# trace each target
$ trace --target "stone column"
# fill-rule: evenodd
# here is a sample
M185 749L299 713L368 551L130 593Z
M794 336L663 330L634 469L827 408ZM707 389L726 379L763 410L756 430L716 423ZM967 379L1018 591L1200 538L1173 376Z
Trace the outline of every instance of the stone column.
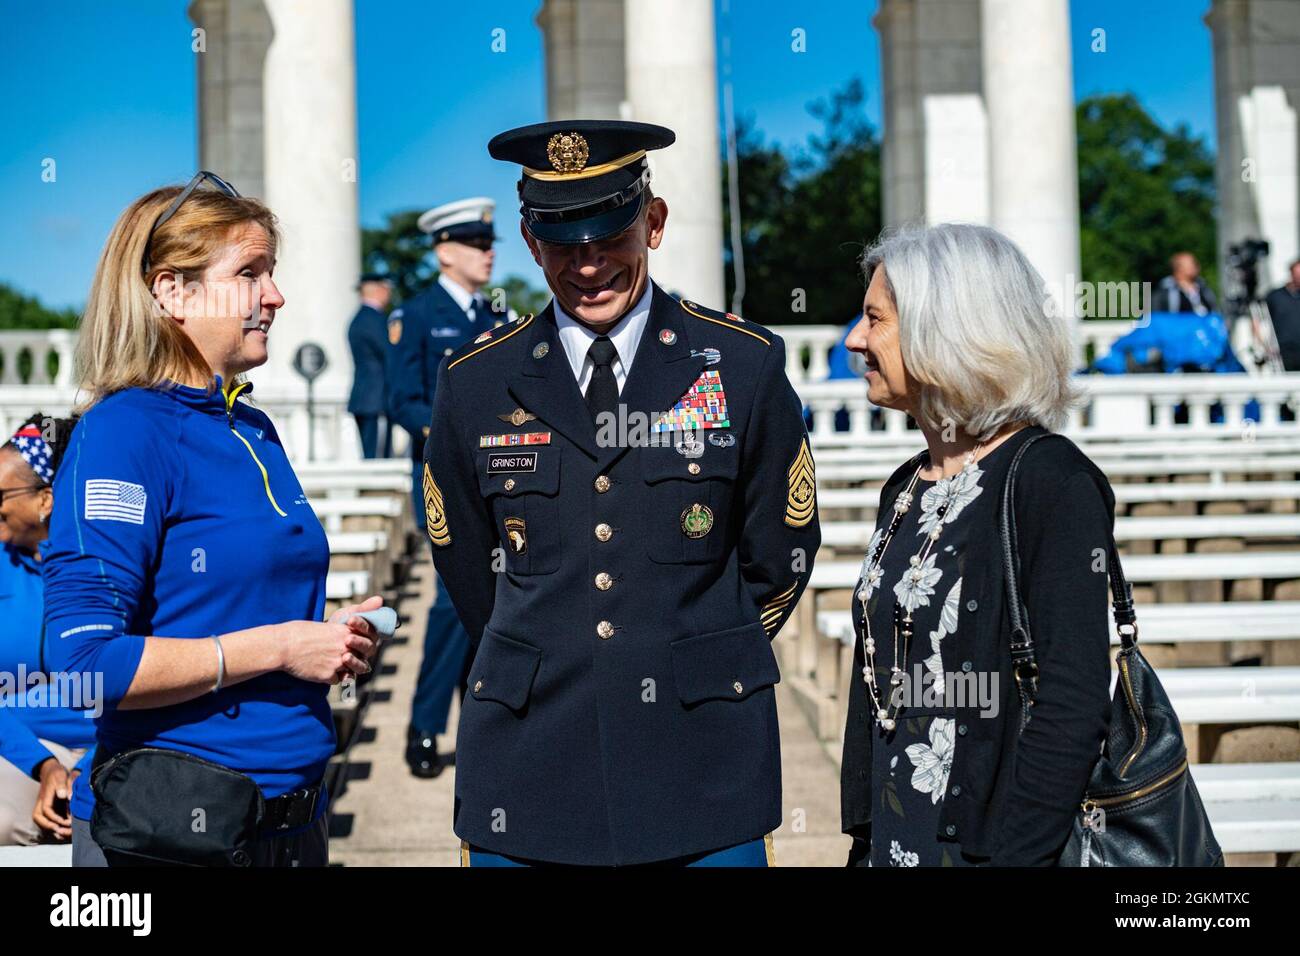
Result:
M1300 101L1300 0L1215 0L1205 20L1213 35L1217 131L1218 139L1216 180L1220 207L1218 231L1220 274L1227 281L1226 253L1229 246L1246 238L1263 238L1271 244L1270 254L1259 270L1260 293L1288 280L1288 265L1300 255L1300 203L1298 186L1300 158L1296 111Z
M1079 277L1079 229L1075 113L1072 85L1068 0L982 0L982 40L984 93L988 115L991 224L1017 242L1040 273L1062 308L1072 311L1075 283Z
M713 4L699 0L626 0L625 6L626 58L627 119L666 125L678 134L674 146L650 154L654 175L652 190L669 204L669 216L663 244L650 258L650 273L662 287L712 308L725 308L724 293L721 192L722 158L720 147Z
M984 223L988 221L987 119L981 94L980 0L881 0L873 24L880 35L883 82L883 198L885 226L953 221Z
M270 362L252 374L255 382L278 394L306 395L303 380L291 369L295 350L305 341L316 342L324 348L330 366L317 381L317 396L329 398L350 388L353 367L346 339L347 325L358 304L356 285L361 264L357 180L359 174L356 126L353 7L351 0L265 0L275 35L266 59L264 84L266 199L281 221L283 236L275 279L287 300L270 334Z
M544 0L535 20L543 35L545 60L548 118L552 120L574 118L618 118L625 88L623 0Z
M198 70L198 148L200 168L211 170L230 181L245 195L260 197L265 194L263 155L263 66L273 31L263 0L193 0L187 11L192 22L203 31L200 48L195 57Z

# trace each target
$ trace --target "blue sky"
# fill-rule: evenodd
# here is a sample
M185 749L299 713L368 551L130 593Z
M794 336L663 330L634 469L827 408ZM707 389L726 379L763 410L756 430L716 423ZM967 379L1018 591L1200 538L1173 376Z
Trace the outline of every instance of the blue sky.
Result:
M197 167L195 69L185 0L0 0L6 30L0 43L0 199L6 223L0 238L0 279L56 307L83 303L100 247L118 213L132 198L162 183L186 181ZM496 278L513 272L541 282L513 224L515 169L489 159L484 144L498 130L545 119L541 37L533 22L540 0L465 3L460 0L356 0L356 27L361 219L364 225L379 225L388 212L482 194L496 199L502 225ZM878 37L871 25L876 0L825 0L795 5L785 0L715 0L719 36L731 35L731 74L737 113L752 119L768 141L795 147L819 127L805 107L857 76L866 83L868 119L880 126ZM1210 36L1201 19L1209 0L1143 0L1140 8L1130 0L1073 0L1071 8L1075 95L1131 90L1165 124L1184 123L1214 145L1213 83ZM796 26L807 33L807 53L792 56L789 39ZM506 53L490 52L491 30L505 29ZM1091 31L1106 30L1106 53L1091 52ZM55 182L41 181L45 160L57 163Z

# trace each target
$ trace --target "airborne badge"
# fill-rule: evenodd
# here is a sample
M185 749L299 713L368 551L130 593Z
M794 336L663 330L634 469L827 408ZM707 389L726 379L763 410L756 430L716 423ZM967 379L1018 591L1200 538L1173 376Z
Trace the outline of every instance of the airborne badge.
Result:
M788 470L788 488L786 510L783 522L793 527L804 527L811 521L815 513L815 468L806 437L801 442L799 452Z
M423 469L423 489L427 531L433 546L444 547L451 544L451 537L449 531L442 492L434 480L426 462Z

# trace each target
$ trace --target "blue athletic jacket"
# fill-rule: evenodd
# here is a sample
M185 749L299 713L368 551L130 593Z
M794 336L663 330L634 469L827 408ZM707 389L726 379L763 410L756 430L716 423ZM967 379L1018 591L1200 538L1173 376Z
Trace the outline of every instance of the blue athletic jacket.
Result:
M39 740L50 740L72 749L92 748L94 744L94 725L85 712L73 708L80 701L62 699L57 684L41 679L40 641L44 602L41 564L35 556L9 544L0 546L0 644L0 689L0 756L31 776L52 754Z
M103 676L103 714L96 720L98 742L106 756L137 744L185 751L250 775L269 798L318 782L336 745L326 687L276 671L173 706L139 710L117 710L136 673L147 635L208 641L211 635L297 619L322 620L329 555L327 538L291 467L273 425L263 412L237 399L252 389L246 382L224 393L219 376L215 392L180 385L127 389L99 401L79 421L56 477L46 561L46 662L50 669ZM94 803L85 773L74 786L73 815L88 819Z

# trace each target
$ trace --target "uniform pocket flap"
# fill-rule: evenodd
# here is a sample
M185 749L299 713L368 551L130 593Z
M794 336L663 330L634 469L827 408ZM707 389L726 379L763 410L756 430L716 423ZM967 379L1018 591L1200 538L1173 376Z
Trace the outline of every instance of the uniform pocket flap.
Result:
M780 672L769 640L761 624L752 625L680 639L670 644L675 684L681 701L688 705L711 699L742 700L758 690L780 682Z
M689 481L703 481L713 479L734 480L738 472L739 462L738 448L734 443L726 447L717 447L708 441L710 435L725 435L732 439L731 433L719 430L704 430L699 433L699 441L703 443L703 452L697 457L689 457L678 452L677 447L651 448L643 449L640 458L642 474L647 483L652 484L668 479L679 479Z
M561 448L545 446L530 447L509 447L477 451L476 460L481 493L485 498L494 495L514 497L524 494L540 494L552 496L558 493L560 477L560 458Z
M522 710L526 705L540 661L541 649L502 636L490 630L485 630L480 648L474 660L469 679L469 690L476 699L497 701L516 711Z

